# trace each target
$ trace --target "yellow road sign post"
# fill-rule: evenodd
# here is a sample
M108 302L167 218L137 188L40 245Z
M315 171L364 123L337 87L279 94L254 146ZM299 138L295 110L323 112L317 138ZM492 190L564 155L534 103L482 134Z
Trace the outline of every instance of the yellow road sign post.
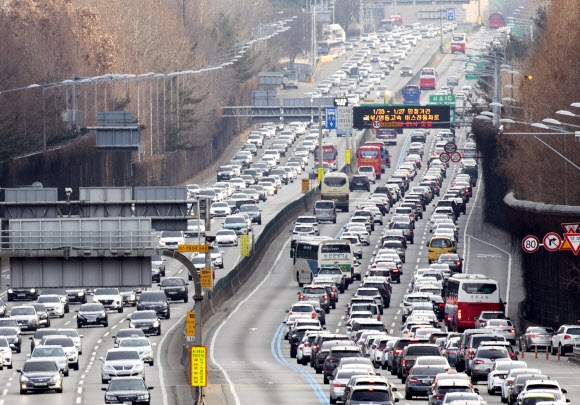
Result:
M302 184L302 192L308 192L310 189L310 180L307 178L303 178L302 181L301 186Z
M322 167L318 167L317 171L318 175L318 181L319 185L321 183L324 176L324 168Z
M186 321L186 336L195 336L195 311L189 311L187 312Z
M207 346L190 346L190 372L191 370L190 385L193 387L207 387Z
M250 252L251 248L250 243L250 239L249 235L240 235L239 241L240 249L240 254L245 257L250 256Z
M213 290L213 282L214 280L213 273L212 269L211 269L203 268L205 269L201 269L199 273L201 286L203 288L209 288Z
M178 252L183 253L193 252L194 253L205 253L209 252L209 247L208 245L186 244L179 244L178 247Z

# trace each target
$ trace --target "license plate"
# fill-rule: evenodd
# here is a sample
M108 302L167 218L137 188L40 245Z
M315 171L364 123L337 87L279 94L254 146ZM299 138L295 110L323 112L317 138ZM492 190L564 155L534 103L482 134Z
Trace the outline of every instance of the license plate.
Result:
M96 321L96 319L87 319L86 322L89 323L95 323Z
M46 387L49 385L46 383L35 383L35 387Z
M19 297L25 297L26 295L27 294L20 293L16 295Z
M169 291L168 294L172 295L176 294L176 292Z

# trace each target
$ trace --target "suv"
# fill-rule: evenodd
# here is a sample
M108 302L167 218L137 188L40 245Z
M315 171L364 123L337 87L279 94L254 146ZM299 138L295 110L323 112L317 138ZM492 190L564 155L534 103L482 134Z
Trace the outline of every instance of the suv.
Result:
M331 277L337 286L340 293L344 293L345 289L349 286L349 282L340 268L336 267L322 267L318 272L318 276L322 276ZM352 279L349 281L352 282Z
M107 310L116 309L118 313L123 313L123 300L118 289L116 288L96 288L93 297L93 303L101 303Z
M331 341L340 342L344 341L349 342L348 336L344 334L333 334L329 333L327 334L323 334L317 335L312 345L310 361L310 366L315 369L317 374L322 372L322 365L325 359L318 355L322 347L323 343Z
M336 223L337 219L336 208L334 201L326 200L320 200L315 202L313 209L313 214L318 222L327 221L334 223Z
M489 330L485 329L466 329L462 334L458 346L456 365L457 372L462 372L466 370L466 363L469 357L468 352L468 346L470 339L473 334L493 334L493 332Z
M399 369L404 349L410 344L429 343L428 339L419 339L404 337L400 337L395 343L393 347L393 354L391 371L391 375L395 375L399 374L398 368Z
M360 348L355 346L334 346L330 351L324 362L323 369L323 378L324 384L329 384L329 377L332 376L334 371L338 367L339 363L342 358L351 357L363 357Z
M186 304L188 301L188 283L184 281L181 277L169 277L164 279L161 283L159 283L160 288L166 295L169 300L183 300Z
M411 244L415 243L414 242L414 236L413 223L410 219L409 221L397 221L392 223L389 229L394 230L394 229L398 230L402 230L404 235L406 239Z
M556 332L553 336L551 340L550 350L552 355L556 355L559 351L563 356L568 352L573 352L574 345L580 345L580 326L576 325L562 325Z
M402 383L405 383L411 369L415 363L417 357L422 356L441 356L441 354L438 345L433 344L420 343L422 344L410 344L404 348L401 361L401 366L398 372L398 377L401 378Z
M350 191L359 190L365 190L370 193L370 183L369 178L365 175L355 175L350 179L349 186Z
M429 405L441 405L445 396L449 392L467 392L469 393L474 392L478 393L478 389L473 389L471 383L467 380L457 378L459 379L445 379L439 380L435 382L429 395Z

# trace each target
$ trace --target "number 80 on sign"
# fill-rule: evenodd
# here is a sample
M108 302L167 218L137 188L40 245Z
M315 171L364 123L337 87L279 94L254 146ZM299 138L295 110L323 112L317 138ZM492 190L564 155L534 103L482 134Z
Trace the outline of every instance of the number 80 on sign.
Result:
M524 237L522 241L522 249L527 253L533 253L537 251L540 245L539 239L535 236L531 235L527 235L529 236Z

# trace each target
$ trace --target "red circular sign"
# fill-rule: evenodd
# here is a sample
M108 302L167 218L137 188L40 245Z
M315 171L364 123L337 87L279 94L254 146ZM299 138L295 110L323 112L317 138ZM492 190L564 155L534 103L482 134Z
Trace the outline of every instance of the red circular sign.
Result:
M379 121L373 121L372 124L372 128L375 129L380 129L381 127L381 122Z
M546 250L551 252L559 250L559 249L562 244L562 239L560 235L554 232L548 232L543 238L543 245Z
M456 152L457 148L456 144L452 142L449 142L445 144L444 147L445 152L450 153Z
M540 243L538 238L532 235L527 235L529 236L524 237L522 241L522 249L527 253L533 253L537 251L539 247Z
M445 163L449 162L450 158L450 155L446 153L442 153L439 157L440 161L444 163Z
M460 161L461 161L462 157L460 153L458 152L453 152L450 156L452 162L457 163Z

